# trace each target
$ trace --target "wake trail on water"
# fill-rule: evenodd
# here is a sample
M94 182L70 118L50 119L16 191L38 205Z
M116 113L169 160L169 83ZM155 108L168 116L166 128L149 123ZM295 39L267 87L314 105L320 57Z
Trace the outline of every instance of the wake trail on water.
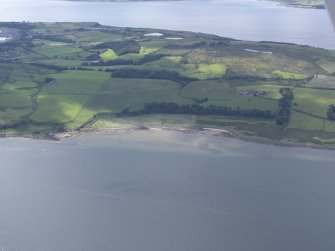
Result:
M7 249L2 245L2 241L0 239L0 247L1 251L7 251Z

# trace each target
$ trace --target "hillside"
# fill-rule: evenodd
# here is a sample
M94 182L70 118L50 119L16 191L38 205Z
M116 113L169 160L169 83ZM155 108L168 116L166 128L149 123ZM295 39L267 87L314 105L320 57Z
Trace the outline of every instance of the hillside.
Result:
M197 33L160 30L123 28L103 26L96 23L0 23L1 36L6 37L0 44L0 135L31 135L43 137L57 132L78 131L87 129L141 126L175 127L195 129L207 127L225 129L239 135L276 140L322 143L335 143L334 107L335 101L335 52L305 46L268 42L250 42Z
M288 6L293 7L311 8L314 8L321 9L325 8L325 5L324 0L272 0L270 1L275 1Z

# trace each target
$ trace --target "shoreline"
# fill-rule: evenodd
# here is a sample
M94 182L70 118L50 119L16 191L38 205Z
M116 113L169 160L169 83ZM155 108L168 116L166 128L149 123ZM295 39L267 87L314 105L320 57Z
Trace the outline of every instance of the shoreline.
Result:
M326 9L326 8L325 4L317 5L311 5L301 4L295 3L297 4L291 3L285 3L278 0L259 0L262 1L272 2L274 3L278 6L281 6L291 8L296 8L309 9L313 9L318 10Z
M4 134L0 135L0 138L5 139L16 139L16 138L47 141L62 143L67 140L72 138L84 136L89 134L108 135L112 135L129 134L133 132L146 130L149 131L167 131L189 135L200 136L235 139L241 141L250 143L268 145L282 147L304 148L308 149L323 150L335 150L335 144L328 144L323 145L319 144L311 143L294 142L273 140L264 138L260 138L234 133L227 130L214 128L200 128L196 129L179 127L156 127L136 126L138 127L122 128L109 128L87 129L80 131L76 131L56 133L51 133L43 135L6 135Z
M260 0L263 1L276 2L278 6L282 6L294 8L314 9L324 9L326 8L324 4L317 5L313 5L294 3L285 3L281 2L278 0ZM158 2L154 0L65 0L63 1L76 2L112 2L119 2L123 3L134 2ZM189 0L161 0L164 1L168 2L185 1L191 1Z

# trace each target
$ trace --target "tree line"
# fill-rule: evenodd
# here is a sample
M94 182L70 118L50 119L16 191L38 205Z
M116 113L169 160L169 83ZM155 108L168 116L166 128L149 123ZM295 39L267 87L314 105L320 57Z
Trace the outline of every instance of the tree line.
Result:
M168 44L163 47L163 48L168 49L194 49L205 46L206 44L206 42L195 42L197 43L189 44Z
M43 68L45 69L59 71L71 70L75 70L76 69L75 67L71 67L63 66L53 65L38 63L29 63L30 65Z
M55 34L34 34L34 38L37 39L48 40L57 42L66 43L75 43L75 41L71 39L67 38L66 39L63 35Z
M117 59L106 61L102 61L99 55L97 54L91 55L85 59L90 61L83 62L81 65L84 66L105 66L126 65L140 65L149 62L155 61L167 56L171 56L169 54L163 53L151 53L141 58L136 60L128 59ZM94 61L92 63L91 59L92 60Z
M93 49L107 49L111 48L116 54L120 56L126 54L130 53L134 53L138 54L141 48L140 44L137 42L133 40L126 40L124 41L114 41L106 42L90 47Z
M294 100L294 95L291 88L281 88L280 91L282 97L279 101L279 108L280 108L276 119L276 123L279 125L285 125L289 123L291 111L290 110L292 104L293 98Z
M106 62L101 60L99 55L99 59L94 61L88 61L81 63L81 66L107 66L124 65L134 65L134 60L128 59L118 59L107 61Z
M171 102L152 102L145 104L143 109L138 111L129 111L129 108L124 109L119 115L122 116L132 116L148 114L181 114L204 115L210 115L233 116L253 118L274 119L275 115L269 110L247 109L234 108L230 107L222 106L208 105L210 106L204 106L197 104L179 104Z
M30 23L26 22L0 22L0 27L12 28L22 30L30 30L34 28L34 25Z
M192 78L184 76L176 72L174 72L163 70L154 71L146 69L130 69L124 68L126 69L114 69L108 70L113 73L112 74L113 79L114 78L132 78L153 79L161 79L173 81L178 83L184 86L191 82L197 80L194 78Z
M327 112L327 118L332 121L335 121L335 105L333 104L329 106Z

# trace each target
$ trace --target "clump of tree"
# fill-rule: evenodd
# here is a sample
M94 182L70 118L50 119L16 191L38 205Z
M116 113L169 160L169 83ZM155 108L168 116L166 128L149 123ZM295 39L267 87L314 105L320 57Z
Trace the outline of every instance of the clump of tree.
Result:
M208 98L206 97L204 98L193 98L192 100L197 103L200 104L202 104L208 101Z
M230 107L222 106L213 106L215 105L204 106L197 104L179 104L171 102L153 102L145 104L143 110L135 111L131 111L127 108L121 112L120 116L133 116L147 114L181 114L204 115L212 115L231 116L235 116L253 118L274 119L275 115L269 110L247 109L234 108Z
M155 79L159 79L170 80L178 83L182 85L186 85L192 81L197 80L194 78L192 78L184 76L176 72L173 72L164 70L154 71L146 69L114 69L116 70L111 70L113 79L114 78L134 78Z
M101 60L97 61L88 61L81 63L81 66L107 66L124 65L134 65L134 61L130 59L116 59L114 60L106 61L106 62Z
M26 22L0 22L0 27L12 28L22 30L30 30L34 28L34 25L30 23Z
M279 125L287 125L290 119L290 113L291 115L290 109L292 104L293 98L294 100L294 95L291 88L281 88L280 91L282 97L279 101L279 108L280 108L276 119L276 123Z
M135 62L135 64L141 64L154 61L158 60L164 57L169 56L169 54L159 53L153 53L146 55L140 59Z
M82 67L74 67L76 68L71 68L72 70L85 71L97 71L94 69ZM98 69L98 71L102 71L102 69Z
M58 71L62 71L74 69L74 68L69 67L65 66L51 65L47 64L35 63L30 63L30 65L31 65L44 68L46 69Z
M228 46L232 40L233 39L228 39L222 38L224 39L220 39L220 41L216 41L208 42L207 45L208 47L212 47L212 48Z
M141 47L139 43L133 40L127 40L123 41L114 41L106 42L96 45L91 48L96 49L106 49L110 48L114 50L117 55L119 56L130 53L134 53L138 54L140 50Z
M127 59L116 59L108 61L103 61L98 54L93 54L87 57L86 60L89 60L80 64L83 66L105 66L126 65L138 65L158 60L164 57L169 56L169 54L157 53L151 53L137 60Z
M44 81L46 84L50 84L53 83L54 79L49 77L46 77Z
M101 60L101 58L99 54L95 53L93 54L92 54L86 57L85 60L90 61L97 61Z
M327 112L327 118L332 121L335 121L335 105L333 104L329 106Z
M76 42L72 40L63 36L64 35L54 34L40 34L36 33L38 34L34 34L34 38L37 39L48 40L57 42L66 43L74 43Z

